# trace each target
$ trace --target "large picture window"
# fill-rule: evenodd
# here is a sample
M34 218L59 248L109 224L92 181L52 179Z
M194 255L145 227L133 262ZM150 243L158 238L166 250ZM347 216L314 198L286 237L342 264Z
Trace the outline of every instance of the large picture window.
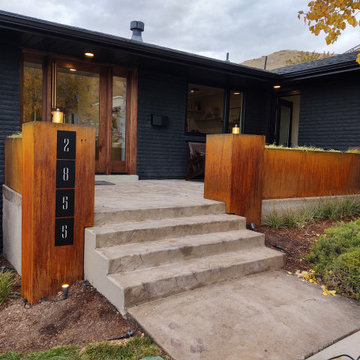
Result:
M222 133L223 123L224 90L219 88L205 86L193 84L189 84L188 88L187 111L186 132L193 135L210 134Z

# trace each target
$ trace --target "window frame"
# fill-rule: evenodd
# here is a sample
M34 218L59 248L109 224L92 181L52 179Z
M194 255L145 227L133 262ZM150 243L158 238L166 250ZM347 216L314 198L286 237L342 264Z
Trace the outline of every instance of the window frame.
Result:
M187 120L189 93L189 85L191 84L195 86L202 86L211 87L223 90L223 110L222 117L223 117L221 134L228 133L227 130L229 125L230 105L230 91L238 91L242 93L241 112L241 123L239 124L240 128L240 133L244 133L245 116L246 96L246 92L243 88L239 87L223 87L212 84L202 82L198 81L187 81L186 86L186 97L185 112L184 131L184 135L188 138L192 137L201 139L202 138L206 138L206 133L195 134L187 131ZM231 131L228 132L231 133Z

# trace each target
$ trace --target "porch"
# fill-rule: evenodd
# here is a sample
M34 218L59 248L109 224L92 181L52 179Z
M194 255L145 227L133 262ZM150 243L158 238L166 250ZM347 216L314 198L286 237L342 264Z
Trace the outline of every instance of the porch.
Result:
M210 200L204 198L204 183L200 181L168 180L136 180L136 177L126 176L102 176L96 175L95 179L95 202L94 225L98 225L110 220L115 221L116 214L124 213L136 215L137 212L140 221L144 216L145 211L147 219L151 212L157 210L165 213L178 208L179 211L186 207L203 206L220 203L216 201Z

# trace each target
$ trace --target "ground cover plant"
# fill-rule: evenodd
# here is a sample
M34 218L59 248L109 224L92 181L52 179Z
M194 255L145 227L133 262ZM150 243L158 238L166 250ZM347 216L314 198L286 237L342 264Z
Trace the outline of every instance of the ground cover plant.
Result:
M7 301L11 293L17 282L15 274L13 271L6 271L2 268L0 271L0 307Z
M315 271L315 272L328 287L334 289L338 292L350 297L360 300L360 219L347 223L340 223L338 226L325 230L325 234L319 237L310 250L307 259Z
M343 218L350 218L360 216L360 198L344 198L346 199L319 201L316 205L305 207L299 210L289 210L283 213L280 213L276 211L271 212L265 219L265 224L270 227L275 228L283 228L302 227L308 224L323 220L339 220Z
M103 342L90 344L83 347L79 346L64 346L48 350L28 354L11 352L11 353L0 354L0 360L85 360L138 360L145 357L152 356L160 356L165 360L169 360L170 358L162 352L162 350L155 345L148 336L143 337L138 337L123 341L113 342Z

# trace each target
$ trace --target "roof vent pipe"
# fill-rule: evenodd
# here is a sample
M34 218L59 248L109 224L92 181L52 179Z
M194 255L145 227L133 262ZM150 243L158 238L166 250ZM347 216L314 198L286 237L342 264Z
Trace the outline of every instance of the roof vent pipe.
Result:
M130 29L133 33L131 39L132 40L143 42L142 35L141 33L144 31L144 23L140 21L131 21L130 25Z

